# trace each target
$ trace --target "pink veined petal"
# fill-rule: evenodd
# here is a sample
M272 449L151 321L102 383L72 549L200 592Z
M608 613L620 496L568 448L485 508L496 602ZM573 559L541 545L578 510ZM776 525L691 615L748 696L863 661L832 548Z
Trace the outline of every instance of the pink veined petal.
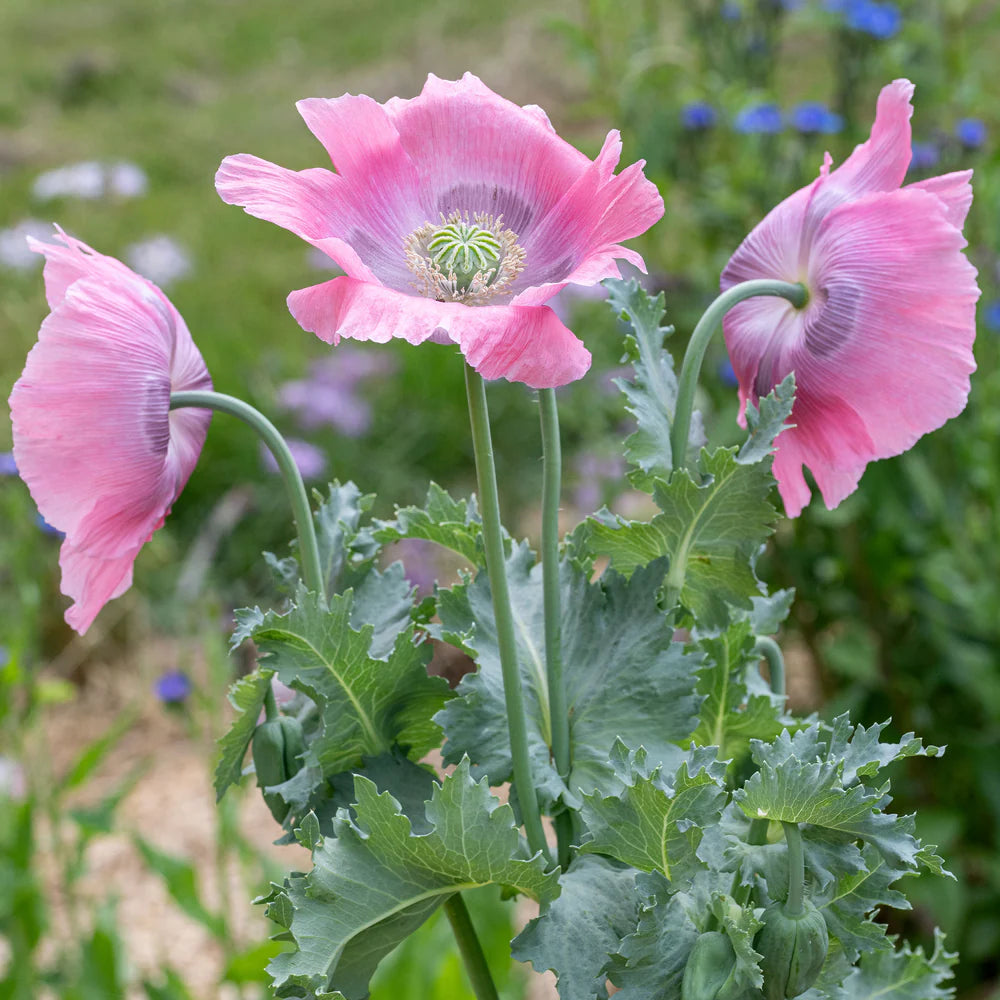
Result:
M963 228L968 212L971 207L973 195L971 181L973 170L965 170L929 178L906 186L905 190L925 190L935 195L943 201L946 207L948 221L959 230Z
M812 230L827 213L840 203L871 193L898 189L904 180L912 156L910 119L913 112L911 101L915 86L907 79L898 79L882 88L878 97L875 120L868 141L857 146L845 162L821 179L808 209L807 229Z
M969 391L969 374L976 369L971 347L975 336L976 271L961 252L967 243L950 221L948 205L933 193L911 187L899 191L871 195L834 209L823 222L813 246L808 286L817 292L804 310L796 312L764 353L771 385L794 369L798 392L792 418L797 427L779 436L775 475L796 483L791 465L797 460L809 466L828 506L833 507L854 490L868 461L897 455L964 409ZM749 391L759 395L767 391L758 374Z
M386 288L343 277L289 294L289 309L301 326L333 345L343 338L384 342L396 337L415 344L444 335L459 346L467 361L486 379L505 378L537 388L561 386L582 376L590 366L590 354L548 307L491 306L474 307L405 295Z
M99 612L108 601L120 596L131 587L133 576L133 565L141 546L115 558L105 558L91 556L64 541L60 553L60 566L62 573L61 592L74 600L74 604L66 611L65 618L68 624L82 635L91 625Z
M534 228L591 163L588 158L556 134L547 120L497 95L469 72L460 81L446 81L430 75L419 97L408 100L394 99L386 103L386 111L398 131L405 151L416 168L425 197L426 221L457 211L502 216L505 226L520 236L523 246Z
M66 534L62 554L64 591L79 602L67 612L67 622L83 632L104 602L129 587L134 556L161 522L192 471L203 443L210 414L196 409L168 414L170 389L209 389L212 383L182 319L160 290L121 264L60 233L63 245L38 244L36 248L46 255L46 272L56 305L46 320L10 397L15 460L44 518Z
M534 305L544 302L570 283L590 285L609 277L621 277L616 260L625 259L645 272L645 264L640 255L619 245L619 241L641 234L663 216L664 204L658 190L642 173L644 160L631 165L616 176L612 173L619 160L621 145L618 133L612 130L595 161L547 215L525 243L528 265L515 286L515 304Z

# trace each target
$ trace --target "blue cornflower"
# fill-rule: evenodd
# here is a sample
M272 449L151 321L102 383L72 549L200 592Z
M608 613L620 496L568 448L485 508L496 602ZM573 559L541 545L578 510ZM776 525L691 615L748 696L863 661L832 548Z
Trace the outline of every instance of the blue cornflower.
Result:
M741 19L742 15L742 11L738 3L729 1L722 5L721 12L723 19L730 21L737 21Z
M819 102L805 102L796 106L791 113L791 123L796 130L803 133L819 133L830 134L840 132L844 126L843 118Z
M937 165L939 159L940 153L936 145L932 143L917 142L913 142L911 146L911 158L909 169L914 170L928 169Z
M892 3L867 2L869 0L856 0L856 2L848 3L845 8L847 26L855 30L863 32L880 39L890 39L899 32L902 22L902 16L898 8Z
M722 384L731 388L738 386L738 380L731 362L728 357L718 363L717 368L717 375Z
M982 307L980 311L980 317L983 324L992 331L996 332L1000 332L1000 300L994 299Z
M971 149L979 148L985 141L987 133L986 125L981 119L973 118L962 118L955 124L955 134L964 147Z
M159 700L167 704L176 704L185 701L192 689L191 681L183 671L176 670L163 673L154 684L154 693Z
M734 121L734 127L737 132L746 133L777 134L782 130L782 117L779 107L772 103L751 105L738 113Z
M18 472L13 453L9 452L0 452L0 476L16 476Z
M681 123L685 129L696 131L709 129L714 126L717 120L717 112L711 104L703 101L688 103L681 110Z

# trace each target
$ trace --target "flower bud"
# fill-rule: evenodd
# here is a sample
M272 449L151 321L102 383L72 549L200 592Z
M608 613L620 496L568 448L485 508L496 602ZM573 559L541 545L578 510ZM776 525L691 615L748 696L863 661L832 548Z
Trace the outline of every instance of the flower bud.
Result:
M721 931L712 931L700 934L690 953L685 967L681 991L681 1000L742 1000L747 993L746 989L737 985L735 977L737 961L734 948L728 936Z
M301 767L300 755L304 749L301 725L296 718L280 715L261 724L255 730L252 741L252 755L259 788L266 788L281 784L296 774ZM279 823L283 822L290 808L279 794L265 792L263 797L273 816Z
M829 945L828 931L823 916L812 903L806 900L800 914L789 915L783 902L774 903L766 909L762 917L763 925L755 937L754 947L762 956L761 967L764 977L763 993L766 1000L789 1000L802 994L814 984L826 959Z

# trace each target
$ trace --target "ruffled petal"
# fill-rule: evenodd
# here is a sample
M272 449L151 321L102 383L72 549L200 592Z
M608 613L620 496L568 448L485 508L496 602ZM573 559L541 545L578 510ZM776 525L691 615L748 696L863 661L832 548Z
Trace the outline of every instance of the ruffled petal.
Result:
M497 95L470 72L457 81L444 81L431 74L419 96L410 100L392 99L384 107L398 131L403 147L419 174L429 221L456 211L503 216L504 224L524 241L591 163L587 157L556 134L547 120L533 108L525 109Z
M871 193L899 189L904 179L912 157L910 119L913 112L911 101L915 86L907 79L898 79L881 89L878 99L875 119L868 141L857 146L844 163L821 179L808 210L807 229L812 229L838 204Z
M61 234L63 246L40 244L56 306L43 323L24 370L10 396L16 463L45 520L67 535L63 545L64 591L78 601L66 620L83 632L104 602L128 588L134 556L164 518L194 466L203 444L210 414L199 409L169 414L170 389L211 389L211 381L183 320L159 289L124 266Z
M946 207L948 221L959 230L963 228L968 212L971 207L973 195L971 183L972 170L965 170L929 178L906 186L906 189L924 190L932 193L942 200Z
M791 419L797 426L780 434L775 469L791 511L801 509L803 484L796 463L810 468L828 506L835 506L856 487L867 462L901 453L965 408L971 372L976 369L971 347L975 336L976 271L961 252L967 243L950 220L951 210L937 195L913 186L900 191L872 195L834 209L823 221L812 248L808 281L813 297L802 311L783 306L779 322L762 348L767 323L760 308L755 312L740 304L727 317L727 338L742 391L754 400L791 371L796 372L797 396Z
M619 242L642 233L663 216L664 204L658 190L642 173L643 161L632 164L615 177L614 170L620 158L621 142L617 130L609 134L600 153L525 241L526 268L514 286L516 304L539 304L556 294L568 283L589 285L609 277L621 277L615 259L624 259L645 271L641 256L620 246Z
M81 635L86 632L99 612L108 601L120 596L131 587L133 576L133 565L139 551L138 547L117 558L104 558L91 556L64 541L60 552L61 592L76 602L65 613L65 621Z
M457 344L468 362L486 379L504 378L537 388L561 386L582 376L590 366L590 353L547 307L491 306L472 307L411 296L345 277L291 293L288 299L289 309L302 327L334 345L342 338L384 342L396 337L413 344L446 338Z

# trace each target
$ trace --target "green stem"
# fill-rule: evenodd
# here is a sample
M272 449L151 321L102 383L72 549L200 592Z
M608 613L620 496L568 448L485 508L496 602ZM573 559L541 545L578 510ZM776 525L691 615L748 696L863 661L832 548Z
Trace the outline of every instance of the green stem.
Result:
M544 833L530 766L526 721L512 609L506 571L498 492L484 380L467 364L465 370L468 403L477 472L487 570L496 622L513 769L513 784L517 794L529 847L533 853L541 853L547 861L551 861Z
M223 412L241 419L259 435L274 457L287 489L297 529L304 582L309 589L317 593L322 601L326 601L325 588L311 508L301 475L285 440L271 422L257 410L240 399L212 391L187 391L170 394L170 409L193 407Z
M746 843L752 846L759 846L766 843L769 826L769 819L755 819L750 822ZM742 907L748 902L753 886L742 884L738 871L734 877L730 894Z
M782 826L784 831L788 853L788 892L785 908L786 915L796 916L802 913L805 872L804 865L804 856L801 832L798 824L783 821Z
M809 297L806 288L800 283L793 284L771 279L755 279L735 285L717 297L705 312L695 327L684 356L678 382L678 389L674 420L671 433L672 468L676 471L686 466L687 446L696 387L701 367L708 344L726 312L740 302L750 297L761 295L784 297L797 308L802 308Z
M554 389L539 389L540 418L543 449L543 474L541 544L543 571L543 600L545 631L545 651L552 754L556 768L562 780L568 781L572 764L568 709L562 659L559 542L559 506L561 487L561 446L557 403ZM564 869L568 866L572 823L556 823L559 863Z
M786 693L785 666L782 651L776 642L770 637L760 636L756 638L755 651L768 662L770 687L773 693L784 697Z
M444 902L443 908L451 925L475 995L478 1000L498 1000L498 993L494 983L481 945L464 902L460 893L455 893Z

